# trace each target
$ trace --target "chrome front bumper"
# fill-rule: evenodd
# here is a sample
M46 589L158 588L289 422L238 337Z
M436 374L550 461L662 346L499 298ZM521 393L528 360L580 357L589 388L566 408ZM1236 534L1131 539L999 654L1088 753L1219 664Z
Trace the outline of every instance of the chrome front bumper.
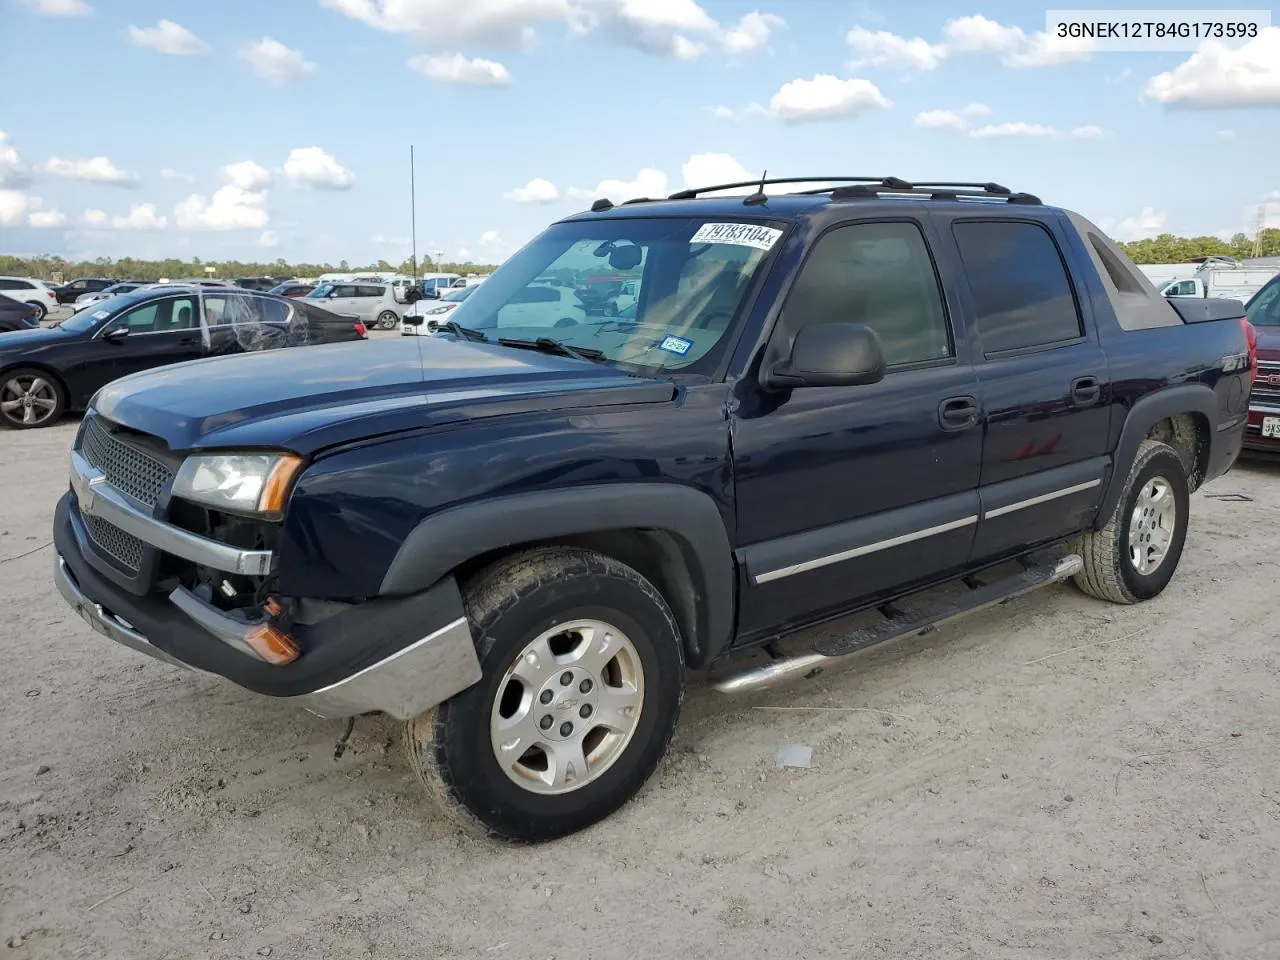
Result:
M276 699L295 704L321 717L344 718L378 711L405 721L465 690L481 678L482 672L466 618L458 618L388 657L344 679L310 693ZM62 556L56 556L54 580L60 594L94 631L124 646L171 665L194 669L156 647L130 624L113 615L83 594Z

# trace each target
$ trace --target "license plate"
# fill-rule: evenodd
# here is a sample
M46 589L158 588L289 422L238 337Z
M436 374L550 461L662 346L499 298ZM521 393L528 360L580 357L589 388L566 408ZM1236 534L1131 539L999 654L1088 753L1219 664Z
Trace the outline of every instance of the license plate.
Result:
M1264 417L1261 426L1261 435L1264 437L1271 437L1280 438L1280 417Z

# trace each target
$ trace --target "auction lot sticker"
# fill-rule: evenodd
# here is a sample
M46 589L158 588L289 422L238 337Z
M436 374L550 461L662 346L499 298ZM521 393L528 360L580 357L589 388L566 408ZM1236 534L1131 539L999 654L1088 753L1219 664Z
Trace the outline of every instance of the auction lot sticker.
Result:
M782 234L782 230L757 224L727 223L706 223L699 228L690 240L690 244L707 243L715 243L748 246L765 251L770 250Z

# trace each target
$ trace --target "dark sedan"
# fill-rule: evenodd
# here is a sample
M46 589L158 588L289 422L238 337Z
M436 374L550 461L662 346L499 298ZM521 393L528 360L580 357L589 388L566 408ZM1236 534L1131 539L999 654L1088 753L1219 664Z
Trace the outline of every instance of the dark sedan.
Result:
M278 285L267 291L273 294L290 298L297 298L302 297L314 290L316 285L311 283L302 283L286 282Z
M336 315L313 305L234 288L213 289L172 286L142 289L94 304L56 327L24 330L0 335L0 425L23 429L50 426L67 410L83 410L98 389L115 379L151 368L215 355L366 339L367 331L356 318Z
M73 304L79 296L88 293L95 293L107 288L118 281L102 278L81 278L53 288L58 304Z
M40 326L40 310L31 304L16 300L0 294L0 333L32 329Z

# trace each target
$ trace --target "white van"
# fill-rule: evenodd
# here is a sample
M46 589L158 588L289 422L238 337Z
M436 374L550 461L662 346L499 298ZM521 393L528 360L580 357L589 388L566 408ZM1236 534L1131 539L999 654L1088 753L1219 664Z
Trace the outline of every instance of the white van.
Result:
M1218 298L1235 299L1246 302L1269 281L1279 271L1269 268L1238 268L1212 269L1199 270L1194 277L1171 281L1159 290L1162 295L1169 298Z

